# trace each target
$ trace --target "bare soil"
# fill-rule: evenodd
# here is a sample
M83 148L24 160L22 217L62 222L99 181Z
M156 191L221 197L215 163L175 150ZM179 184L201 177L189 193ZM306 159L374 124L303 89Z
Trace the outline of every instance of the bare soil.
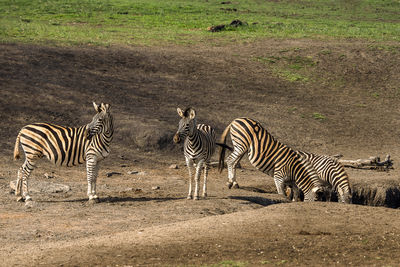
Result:
M399 188L400 177L396 159L400 158L399 139L400 81L399 44L379 44L350 41L270 40L259 43L206 46L153 48L143 47L71 48L8 44L0 45L0 223L0 266L52 266L223 265L280 265L397 266L400 261L400 212L383 201L370 202L380 207L320 202L314 203L290 203L278 196L272 178L254 170L245 158L237 175L241 189L228 189L225 184L227 173L212 169L209 174L208 198L195 201L186 199L188 184L182 149L171 141L179 119L175 107L195 107L199 122L212 125L219 134L235 117L246 116L257 119L279 140L297 149L332 155L340 153L351 159L390 154L395 162L395 169L387 172L347 169L352 185L357 188L381 188L371 198L387 199L386 188ZM34 201L32 208L16 202L9 185L23 161L12 161L12 154L17 132L26 124L40 121L75 127L88 123L93 115L91 101L111 103L116 123L116 131L110 156L101 163L98 185L99 204L87 203L85 167L58 168L43 160L31 176L32 186L53 183L68 185L72 190L65 192L42 192L37 187L32 194ZM288 81L282 69L296 70L309 79L295 82ZM169 169L170 164L178 164L179 169ZM54 174L51 179L45 177L45 173ZM393 207L399 207L400 203L391 203Z

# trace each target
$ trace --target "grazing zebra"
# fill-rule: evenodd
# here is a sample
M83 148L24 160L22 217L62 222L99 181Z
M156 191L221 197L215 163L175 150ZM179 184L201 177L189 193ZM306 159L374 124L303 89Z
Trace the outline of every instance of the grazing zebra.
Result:
M204 165L204 172L203 197L207 197L207 177L210 160L215 151L216 143L216 136L213 128L204 124L196 124L196 113L194 109L188 107L184 112L181 108L176 108L180 118L178 129L172 140L176 143L184 142L184 153L189 173L189 191L187 199L192 199L192 169L196 161L195 186L193 200L199 200L199 187L201 170Z
M311 163L313 167L317 172L321 180L327 185L332 188L332 190L338 193L339 202L346 203L352 203L352 195L348 176L343 167L336 159L329 156L323 155L319 155L302 151L296 151L301 157ZM297 188L293 188L295 199L298 195ZM328 196L329 201L330 196Z
M233 151L229 156L227 160L228 170L228 184L229 188L238 186L235 175L235 168L246 152L248 152L249 159L253 166L265 173L273 177L279 194L284 195L285 186L295 184L304 192L306 201L313 201L321 199L323 192L323 188L316 172L309 163L301 159L294 150L274 139L274 137L263 128L260 123L249 118L237 118L230 123L223 132L220 142L225 144L228 133L230 130L233 147ZM219 158L219 170L222 171L224 167L225 147L221 147Z
M97 201L98 197L96 194L96 181L98 173L98 162L105 158L109 155L110 151L109 147L113 137L113 118L110 112L110 104L105 104L97 105L93 103L95 109L97 113L93 118L91 123L77 128L65 127L47 123L36 123L24 126L17 136L14 151L14 159L20 159L19 145L21 145L25 153L25 161L19 170L15 193L17 197L17 201L28 201L33 199L29 196L28 183L28 179L35 166L37 161L44 156L56 165L61 166L74 166L86 162L88 187L87 193L89 200Z

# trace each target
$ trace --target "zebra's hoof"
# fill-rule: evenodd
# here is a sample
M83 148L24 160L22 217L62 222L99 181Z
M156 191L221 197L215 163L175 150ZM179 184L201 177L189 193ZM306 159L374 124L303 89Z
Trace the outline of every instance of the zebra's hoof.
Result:
M227 182L228 189L231 189L233 185L233 183L231 182Z
M232 187L235 189L239 189L240 188L238 184L239 183L234 182Z
M207 196L207 193L203 193L202 196L204 198L208 197Z
M191 197L193 196L188 195L190 196L187 196L187 198L188 200L193 198Z
M195 196L194 195L193 200L199 200L199 196Z
M18 196L17 198L17 202L24 202L25 201L23 197L22 196Z

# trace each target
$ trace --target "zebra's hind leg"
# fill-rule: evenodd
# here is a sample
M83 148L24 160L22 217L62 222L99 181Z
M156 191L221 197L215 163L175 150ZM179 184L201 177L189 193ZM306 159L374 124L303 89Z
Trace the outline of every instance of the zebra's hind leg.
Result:
M228 180L227 184L229 189L234 188L239 188L239 186L236 180L236 167L242 158L245 152L246 151L241 151L236 149L236 146L235 149L229 156L227 160L228 174Z
M207 179L209 168L209 164L208 162L204 164L204 178L203 189L203 193L202 195L205 199L207 196Z
M96 194L96 182L98 171L97 163L97 159L93 156L88 156L86 162L88 187L87 194L90 202L98 202L98 198Z
M192 197L192 171L194 163L192 159L186 158L186 164L188 169L189 175L189 187L187 199L191 199Z
M17 196L17 200L18 202L25 201L31 201L32 199L29 195L28 179L31 173L35 167L35 161L32 159L26 159L24 163L18 171L18 177L16 183L15 195Z

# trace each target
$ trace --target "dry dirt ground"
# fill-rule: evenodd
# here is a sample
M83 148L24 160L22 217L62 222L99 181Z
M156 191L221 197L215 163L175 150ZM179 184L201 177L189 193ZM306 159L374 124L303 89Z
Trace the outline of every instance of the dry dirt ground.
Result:
M245 116L257 119L279 140L295 148L330 155L341 153L346 158L352 159L391 155L396 168L387 172L347 169L354 188L367 188L370 199L378 198L384 202L364 201L373 204L400 207L397 196L400 183L400 173L397 167L400 151L398 146L400 123L399 117L400 103L400 50L398 44L380 44L351 41L270 40L264 42L239 45L149 48L138 47L72 48L0 44L0 266L128 266L147 265L180 266L246 265L251 266L278 265L399 266L400 259L400 214L398 208L378 207L321 202L313 203L290 203L276 194L272 178L253 169L245 159L237 176L241 189L229 190L226 186L226 170L220 174L214 167L209 174L208 198L197 201L187 200L187 173L181 148L172 144L171 140L178 123L177 106L196 108L199 121L214 126L218 134L236 117ZM43 160L31 176L32 196L35 201L31 208L16 202L9 185L23 161L12 161L12 153L16 135L25 124L41 121L73 126L89 123L93 114L91 101L111 103L116 127L111 154L101 165L98 183L98 193L102 202L95 204L86 203L85 167L57 168ZM40 192L43 184L67 184L71 190L64 192ZM296 71L308 79L291 82L287 70ZM169 169L170 164L178 164L179 169ZM45 172L54 175L51 179L44 177ZM390 191L393 197L381 195Z

